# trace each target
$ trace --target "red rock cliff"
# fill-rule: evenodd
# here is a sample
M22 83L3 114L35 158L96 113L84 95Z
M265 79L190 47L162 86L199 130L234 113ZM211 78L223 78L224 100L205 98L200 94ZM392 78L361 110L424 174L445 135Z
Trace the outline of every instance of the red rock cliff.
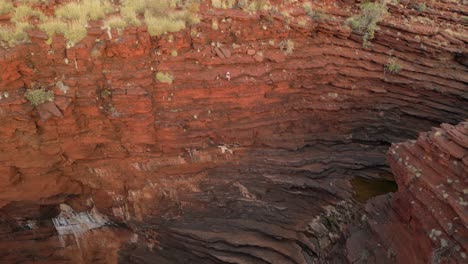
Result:
M380 29L369 47L363 48L361 37L343 23L351 15L355 1L328 1L321 6L330 15L323 19L313 20L297 7L291 15L306 17L306 26L293 22L287 25L281 16L264 13L250 15L234 10L202 11L202 23L190 29L162 38L151 38L144 28L129 28L120 36L114 33L112 39L95 23L84 41L69 50L60 36L50 45L45 44L42 32L30 32L32 43L0 51L0 136L3 142L0 157L0 258L8 263L39 261L47 263L115 263L119 257L123 263L282 263L345 262L347 257L344 244L349 225L359 215L362 205L353 200L352 177L392 179L385 154L390 144L416 138L417 134L443 122L455 124L468 117L466 59L466 27L462 22L466 7L452 1L431 3L423 15L407 2L389 6L391 15L380 23ZM60 241L50 222L63 202L79 211L89 210L92 205L114 222L115 226L88 232L77 241ZM38 86L48 87L55 92L55 101L35 108L24 98L25 89ZM413 199L412 189L402 185L405 173L397 170L402 199ZM403 68L397 75L384 70L390 59L397 59ZM172 84L161 83L154 77L157 72L170 73L174 79ZM285 52L284 45L289 40L295 44L292 53ZM212 28L212 17L220 20L218 31ZM404 261L417 253L411 251L403 254ZM447 232L428 223L428 228ZM27 221L37 223L31 230Z
M441 127L420 135L417 140L396 144L389 149L389 162L399 187L398 193L382 196L374 199L366 205L366 215L361 219L365 228L353 230L353 234L347 243L350 254L349 259L365 262L362 252L367 252L367 257L373 259L376 263L380 259L387 263L461 263L466 262L468 230L466 229L467 223L466 197L468 184L467 179L468 125L465 121L455 126L445 124Z

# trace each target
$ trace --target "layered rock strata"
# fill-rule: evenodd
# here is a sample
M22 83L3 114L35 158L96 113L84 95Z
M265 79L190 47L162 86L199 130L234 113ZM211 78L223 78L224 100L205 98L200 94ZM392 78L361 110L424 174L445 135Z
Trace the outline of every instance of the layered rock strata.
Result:
M362 263L369 261L387 263L461 263L466 262L468 232L467 227L467 205L466 200L468 189L467 175L468 133L468 122L463 122L455 126L445 124L426 133L422 133L417 140L396 144L391 147L389 153L389 162L400 190L392 195L381 196L371 200L365 207L366 214L362 217L361 229L357 228L352 231L352 236L347 242L350 254L349 259Z
M100 261L104 263L118 260L106 258L104 252L119 252L122 263L150 263L156 259L161 263L301 263L347 261L345 242L350 223L361 217L362 205L354 200L350 180L354 177L393 179L386 161L386 152L391 143L415 139L418 133L443 123L455 124L468 117L467 91L466 42L466 27L461 22L467 9L454 2L435 2L422 14L403 1L401 5L389 5L391 15L385 19L370 46L363 48L361 37L344 24L355 1L329 1L321 7L330 15L320 19L309 18L300 7L293 10L292 17L305 17L306 26L291 22L288 26L280 15L259 12L253 16L237 10L202 11L202 23L190 29L161 38L151 38L144 28L130 28L110 39L99 23L91 24L88 37L75 47L67 49L63 39L58 37L48 46L42 32L30 32L32 43L0 51L0 136L3 142L0 157L0 248L0 258L13 262L42 261L47 263ZM95 206L117 225L89 233L80 239L91 246L86 250L77 243L63 248L50 220L59 213L58 205L65 202L79 212L90 210L86 201L93 197ZM55 101L34 108L23 96L27 88L46 87L55 92ZM111 243L102 242L102 247L93 247L95 232L105 232ZM397 59L403 69L394 75L385 70L390 59ZM173 76L172 84L159 82L155 76L158 71ZM288 40L295 44L291 53L284 48ZM214 17L219 18L219 28L214 30L211 23ZM399 178L400 191L404 192L404 179ZM37 227L29 228L28 221L37 221Z

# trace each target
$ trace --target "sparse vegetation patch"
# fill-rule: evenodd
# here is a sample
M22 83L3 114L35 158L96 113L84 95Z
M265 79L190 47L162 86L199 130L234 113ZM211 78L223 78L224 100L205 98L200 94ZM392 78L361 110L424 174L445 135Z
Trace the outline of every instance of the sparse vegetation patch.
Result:
M259 11L267 11L271 9L271 6L268 0L249 0L251 1L245 0L239 0L238 3L239 7L240 7L245 11L251 13Z
M37 106L44 103L49 102L53 102L54 100L54 95L53 91L48 91L43 88L39 89L28 89L24 95L26 99L30 101L30 102L33 106Z
M385 72L387 72L393 74L399 73L402 69L402 67L398 60L394 58L390 58L388 62L384 67L385 67Z
M6 47L10 47L16 45L16 44L28 41L28 37L27 32L23 31L30 27L29 26L28 24L21 23L17 27L1 26L0 27L0 42L1 46Z
M46 17L41 11L33 9L30 7L26 5L21 5L15 8L11 18L11 21L15 23L26 22L28 22L30 18L35 17L41 19L39 20L44 20Z
M352 17L347 20L352 29L363 34L363 44L364 46L368 45L368 42L374 38L375 31L377 30L377 24L384 18L387 13L387 8L385 3L370 2L361 4L361 14Z
M11 13L11 24L0 27L0 44L4 47L10 47L20 43L28 41L27 29L35 27L45 32L49 38L48 43L50 44L54 35L62 34L67 40L69 48L81 41L87 34L88 21L103 19L103 29L106 29L110 37L111 29L116 29L119 33L129 25L138 26L145 22L149 33L153 36L157 36L181 30L200 21L197 15L199 0L123 0L119 1L109 0L79 0L69 1L55 7L54 16L46 17L36 6L42 0L22 0L16 8L11 1L0 0L0 14Z
M118 16L112 16L108 18L102 23L104 23L104 27L110 29L117 29L119 32L120 33L123 29L127 27L128 24L127 23L122 17Z
M415 9L419 12L423 12L427 9L427 5L424 3L419 3L414 5L414 9Z
M329 16L322 10L313 10L312 8L312 4L309 2L304 2L302 6L306 14L312 18L314 20L319 20L327 18Z
M55 10L55 15L60 18L71 20L78 20L84 22L91 20L96 20L104 18L108 13L112 13L114 10L110 2L106 0L82 0L78 2L71 2L63 5L59 7Z
M45 32L49 38L47 43L51 44L55 35L62 35L68 40L67 47L72 47L87 36L88 26L88 21L102 20L102 29L107 31L108 36L112 39L112 30L116 29L119 34L128 26L140 26L144 23L150 36L158 36L179 31L200 22L198 15L200 0L76 0L58 1L53 14L47 16L40 11L41 3L47 3L47 0L19 0L15 1L5 0L0 0L0 14L11 13L11 23L0 26L0 46L9 47L28 41L27 29L36 28ZM269 0L210 0L212 7L221 9L234 8L251 13L259 11L267 11L280 13L279 9L271 5ZM311 6L306 3L303 8L310 9L310 13L313 18L321 18L321 13L312 13ZM284 13L287 21L291 19L289 13L294 9L285 9L280 12ZM280 7L289 8L289 5L298 1L285 1ZM212 26L215 31L221 26L217 20L213 20ZM304 27L307 22L304 18L297 22ZM285 52L290 53L293 49L286 47Z
M172 84L173 80L174 80L173 76L168 73L158 72L156 74L156 78L159 82L163 83Z

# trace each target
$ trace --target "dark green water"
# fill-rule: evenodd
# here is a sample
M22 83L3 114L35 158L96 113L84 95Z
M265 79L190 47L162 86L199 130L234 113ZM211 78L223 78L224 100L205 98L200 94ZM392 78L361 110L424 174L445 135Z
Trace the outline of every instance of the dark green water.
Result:
M353 187L354 193L354 197L357 201L361 203L365 203L369 199L376 196L381 195L388 193L397 191L397 185L394 181L379 179L369 179L358 177L356 177L350 181Z

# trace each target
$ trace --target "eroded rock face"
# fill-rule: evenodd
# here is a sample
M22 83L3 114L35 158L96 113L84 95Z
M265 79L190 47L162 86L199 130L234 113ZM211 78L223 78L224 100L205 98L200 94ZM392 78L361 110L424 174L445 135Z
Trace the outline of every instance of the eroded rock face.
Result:
M415 19L401 25L402 20L419 16L413 8L390 6L391 16L383 21L370 47L362 48L361 37L342 24L354 2L328 1L327 10L335 19L307 20L307 27L292 22L288 27L281 17L262 14L250 16L237 10L203 12L204 21L191 29L159 39L151 39L144 28L133 28L110 40L98 25L91 25L90 35L81 43L67 50L63 39L57 38L50 47L41 39L33 39L33 43L0 52L0 90L4 95L0 101L0 135L2 142L0 169L1 258L12 262L31 261L88 263L94 260L114 264L118 253L121 263L221 263L301 263L346 261L345 239L352 222L361 218L361 205L353 200L350 181L354 176L392 179L386 160L386 152L391 143L416 138L417 134L443 122L455 124L468 117L467 69L460 59L466 52L466 40L444 31L455 27L460 7L457 3L434 3L424 17L442 19L439 32ZM68 203L78 212L90 210L85 201L92 197L96 207L119 226L92 231L77 239L83 244L101 243L97 250L77 249L79 242L62 247L50 220L57 215L59 203ZM25 89L36 86L47 87L55 92L55 102L36 110L23 97ZM397 75L384 70L390 58L398 58L403 68ZM174 79L172 84L158 82L156 72L169 73ZM211 16L225 18L216 31L211 28ZM282 46L288 40L294 41L294 52L286 54ZM37 221L37 227L28 229L29 220ZM106 251L113 252L112 259L104 259ZM294 16L305 15L302 10L295 10ZM12 247L21 248L17 251L5 250Z
M466 202L468 182L467 183L468 125L466 121L455 126L444 124L441 127L420 135L417 140L393 145L389 152L389 162L399 186L399 191L392 195L387 195L376 198L367 204L365 210L367 214L362 220L364 228L357 228L353 230L351 238L347 241L349 260L356 260L362 263L369 259L376 261L380 260L384 263L401 263L405 262L418 263L461 263L466 262L467 254L467 245L466 241L468 237ZM362 252L367 252L367 259L362 259ZM361 252L354 249L360 248Z
M410 226L415 244L426 245L429 249L423 259L437 263L443 261L464 262L467 258L468 245L466 242L468 238L467 200L468 188L468 122L463 122L456 126L445 124L431 132L421 134L416 142L410 142L393 146L390 150L389 162L395 175L396 180L402 191L395 194L394 205L396 212L400 218Z

